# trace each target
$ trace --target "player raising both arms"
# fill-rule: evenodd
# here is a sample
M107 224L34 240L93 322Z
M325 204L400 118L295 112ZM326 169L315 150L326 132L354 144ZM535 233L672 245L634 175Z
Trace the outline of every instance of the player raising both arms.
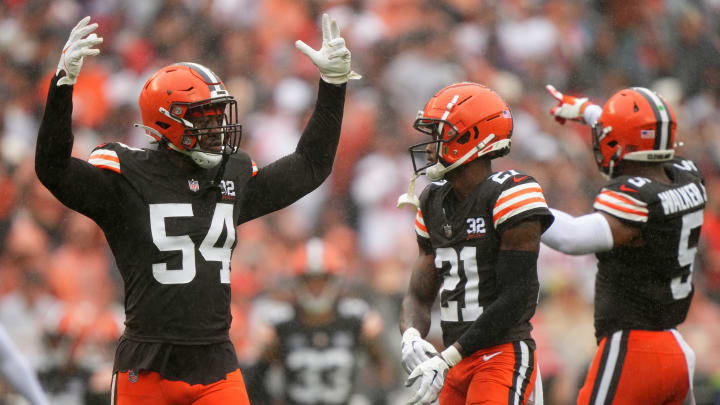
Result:
M46 108L38 135L35 166L39 179L63 204L93 219L103 230L125 284L125 332L116 351L112 389L113 405L139 404L248 404L247 394L230 337L230 258L236 242L236 225L288 206L320 185L330 173L339 139L347 80L360 77L350 70L350 54L335 22L324 14L322 21L323 42L319 52L299 41L295 45L318 66L321 77L316 107L300 139L295 152L259 170L246 153L238 149L241 133L236 102L217 75L201 64L186 62L163 67L149 78L138 98L145 131L158 143L158 149L138 149L114 142L97 147L86 162L71 157L73 138L71 121L73 88L85 56L98 55L101 41L93 32L98 26L85 17L71 32L49 90Z
M411 404L429 404L439 397L440 405L489 404L526 404L536 386L537 362L530 320L535 311L539 289L536 265L541 233L553 222L540 186L530 175L511 170L493 173L491 160L508 154L513 127L511 112L505 102L489 88L475 83L464 82L445 87L432 97L418 116L413 127L432 138L410 148L415 172L408 194L401 196L400 203L418 204L415 226L420 254L414 266L409 287L403 301L400 323L403 365L409 374L408 386L419 379ZM439 354L425 339L431 324L431 308L439 292L440 296L440 323L446 349ZM448 180L428 185L418 200L412 191L415 176L423 173L432 181ZM428 165L419 168L415 160L416 153L428 159Z
M639 87L625 88L611 96L602 108L589 102L587 98L577 98L564 95L550 86L546 87L560 103L550 111L561 122L572 119L591 126L594 154L599 169L609 180L596 197L593 206L595 212L577 218L552 208L556 221L542 237L542 243L568 254L596 253L598 261L595 289L595 329L599 346L577 401L579 405L596 404L682 404L690 390L691 401L694 354L675 328L686 318L693 292L692 273L706 199L702 176L692 161L676 157L674 152L676 123L675 114L665 100L653 91Z

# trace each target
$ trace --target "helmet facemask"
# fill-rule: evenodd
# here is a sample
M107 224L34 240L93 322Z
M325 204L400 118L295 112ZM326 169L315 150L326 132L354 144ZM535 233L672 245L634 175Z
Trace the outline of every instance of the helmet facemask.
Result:
M421 132L432 136L434 140L410 146L409 150L416 176L423 173L432 181L438 181L444 178L445 174L463 164L470 159L492 152L493 148L484 151L485 146L496 137L492 132L480 142L453 163L449 163L442 158L448 154L448 144L456 143L463 145L470 141L471 135L469 130L462 135L455 126L447 120L422 117L422 111L419 112L413 127ZM427 163L419 169L415 159L419 153L423 153ZM431 154L427 151L427 145L436 144L435 155L437 159L432 162L430 158ZM509 149L509 138L506 142L502 142L503 148ZM501 156L500 152L495 152L492 157ZM474 127L475 137L479 135L476 127ZM446 136L441 135L445 130Z
M453 124L446 120L423 117L422 111L418 111L418 116L413 125L416 130L432 137L432 140L412 145L408 150L410 154L415 174L427 174L430 168L437 165L446 168L449 164L442 159L442 149L444 144L451 142L459 135L459 132ZM431 159L432 154L427 149L428 145L434 145L436 160ZM447 139L443 139L442 131L446 131ZM443 177L435 179L431 178L432 181L437 181ZM420 166L420 162L424 161L424 165ZM429 177L436 177L431 175Z
M507 105L498 95L488 88L476 83L462 82L447 86L436 93L426 104L424 109L419 111L413 126L416 130L432 137L431 141L419 143L409 148L414 170L407 192L398 198L398 207L407 204L417 206L418 200L414 193L415 179L423 173L430 181L438 181L444 178L445 174L478 158L491 159L503 156L509 152L513 127L511 114ZM416 159L418 155L423 155L422 160Z
M209 168L217 166L224 156L228 156L237 152L242 134L242 125L238 124L237 103L232 97L222 97L222 98L192 103L172 103L170 110L170 118L182 123L184 127L181 142L187 153L200 167ZM178 114L183 114L181 118Z
M599 121L596 124L591 127L592 135L592 142L593 154L598 168L603 175L608 178L612 178L612 176L618 174L617 167L618 160L622 153L622 146L618 145L617 141L614 140L608 141L605 147L601 146L603 141L612 131L612 126L604 127ZM609 155L606 162L606 153Z
M340 283L336 276L328 273L321 273L319 274L305 274L299 277L295 291L298 303L302 310L309 314L316 315L321 315L326 314L333 310L335 303L339 297L341 288Z

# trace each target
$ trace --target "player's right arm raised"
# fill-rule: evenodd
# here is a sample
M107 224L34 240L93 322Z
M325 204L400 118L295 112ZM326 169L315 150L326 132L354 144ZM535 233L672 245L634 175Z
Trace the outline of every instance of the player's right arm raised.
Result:
M97 217L101 210L109 208L107 204L97 204L99 198L107 202L112 187L106 171L97 168L84 161L71 157L74 139L71 119L73 107L72 100L73 88L81 69L84 57L98 54L100 50L92 48L102 43L102 39L92 33L97 27L96 23L87 25L91 17L85 17L73 29L61 55L56 75L52 78L44 113L38 134L35 158L35 170L40 181L65 205L93 218Z
M568 120L580 122L591 126L595 124L602 110L599 106L591 103L587 97L580 98L567 95L560 92L553 86L548 84L545 89L558 101L557 105L551 108L550 113L559 123L563 124Z

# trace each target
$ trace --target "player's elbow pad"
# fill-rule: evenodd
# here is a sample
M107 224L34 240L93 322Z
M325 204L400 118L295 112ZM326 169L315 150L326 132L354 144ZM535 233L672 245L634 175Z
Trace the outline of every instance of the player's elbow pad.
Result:
M590 214L578 217L574 217L562 211L550 208L555 218L551 227L542 234L541 241L548 246L554 249L570 255L580 255L605 251L612 249L614 243L612 233L609 225L605 217L598 213Z

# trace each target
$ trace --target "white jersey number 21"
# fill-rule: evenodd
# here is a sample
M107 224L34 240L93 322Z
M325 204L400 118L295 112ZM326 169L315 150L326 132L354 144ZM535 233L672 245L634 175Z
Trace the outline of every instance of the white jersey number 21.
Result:
M459 256L454 248L436 248L435 263L436 269L442 269L444 263L450 263L450 270L445 277L441 290L441 294L445 291L455 291L463 280L465 285L461 286L464 296L464 303L462 306L458 301L452 300L448 300L446 306L441 305L440 309L441 313L441 321L458 322L461 316L463 322L473 321L479 317L483 311L483 307L478 304L478 289L479 281L475 246L464 246L460 252ZM462 263L462 269L465 277L460 276L460 263Z

